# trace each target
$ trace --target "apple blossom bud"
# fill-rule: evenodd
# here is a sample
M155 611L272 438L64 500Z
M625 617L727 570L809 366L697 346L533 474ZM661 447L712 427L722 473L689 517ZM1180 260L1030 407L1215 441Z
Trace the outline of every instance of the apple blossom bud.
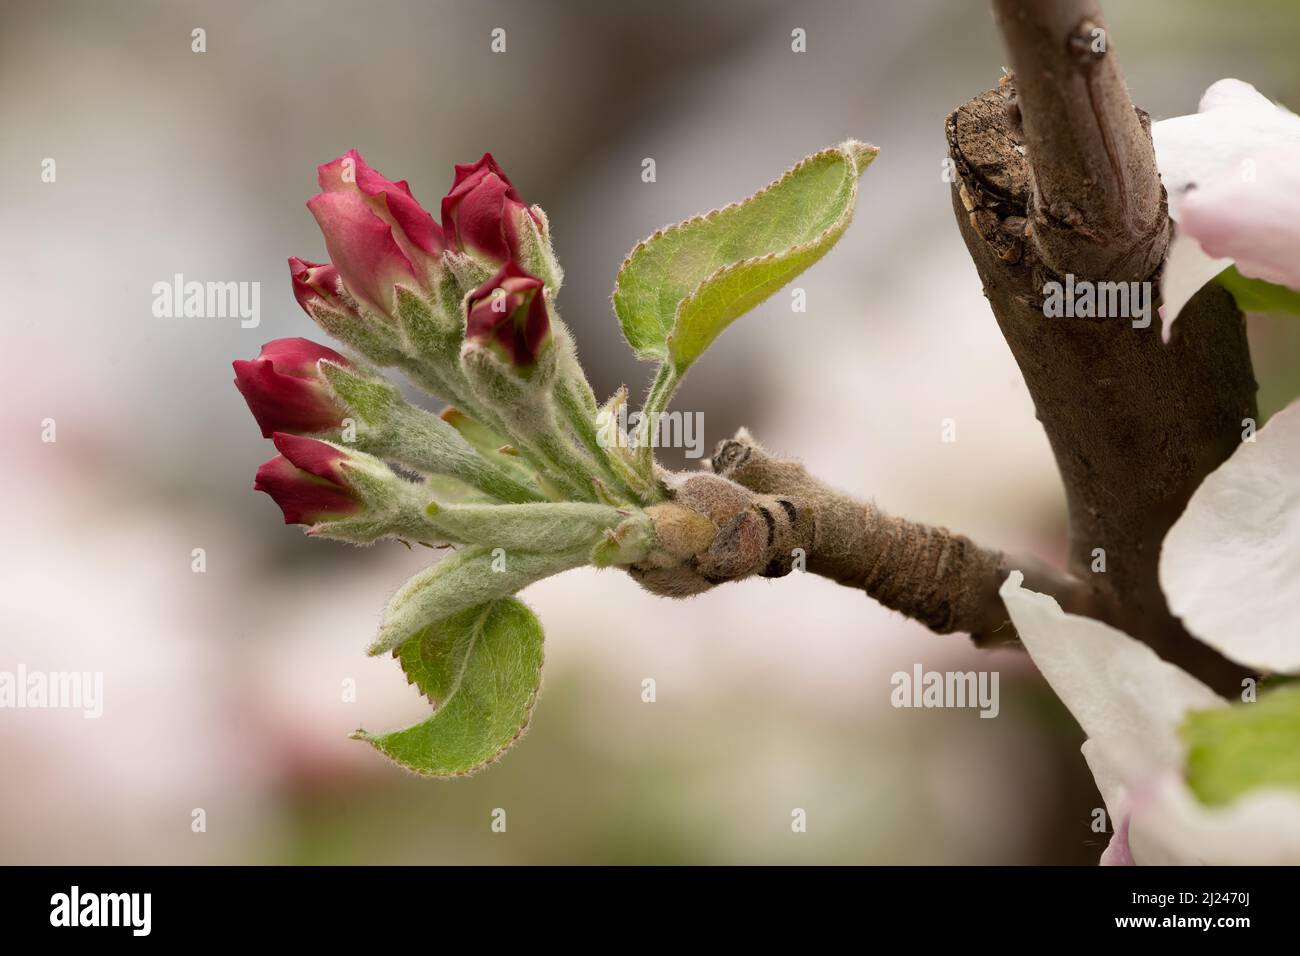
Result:
M453 185L441 204L442 226L449 247L485 258L496 265L520 258L520 216L528 216L539 227L543 224L523 201L518 192L490 154L486 153L476 164L456 164Z
M374 170L353 150L318 169L318 179L323 192L310 199L307 204L322 230L331 260L349 291L362 303L390 317L395 309L395 284L416 288L428 287L445 245L442 230L412 196L406 181L392 182Z
M412 263L423 266L427 259L438 257L446 247L442 230L429 213L415 200L406 181L391 181L369 166L355 149L318 169L318 182L326 192L354 191L365 197L373 212L391 227L394 240Z
M346 412L319 373L317 363L322 357L350 369L351 363L334 350L304 338L276 339L264 345L258 359L234 361L235 384L245 399L265 438L277 432L296 433L313 433L338 428Z
M465 340L487 346L516 368L529 369L535 366L539 355L552 338L549 316L545 299L543 282L525 271L511 260L490 280L469 295Z
M361 313L359 304L343 283L337 269L331 264L321 264L291 256L288 261L295 298L311 318L328 334L382 367L401 363L403 356L403 343L400 330L390 323L367 318Z
M273 440L281 454L265 463L258 469L254 488L270 495L283 512L285 523L311 525L356 513L361 507L361 501L349 486L341 466L348 458L347 453L325 442L283 433L274 433Z
M300 305L309 315L313 315L313 308L355 314L355 309L342 285L337 269L330 263L317 263L291 256L289 262L294 296Z

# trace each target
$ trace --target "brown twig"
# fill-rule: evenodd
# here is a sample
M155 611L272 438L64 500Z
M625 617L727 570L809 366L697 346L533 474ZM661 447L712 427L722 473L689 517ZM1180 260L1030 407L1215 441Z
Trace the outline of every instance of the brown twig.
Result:
M1029 204L1031 239L1043 264L1057 273L1071 272L1088 278L1130 281L1148 279L1163 260L1169 237L1168 219L1149 133L1127 94L1097 0L994 0L994 11L1017 79L1009 117L1018 121L1028 161L1032 200Z
M1169 235L1165 200L1153 159L1147 118L1129 102L1097 4L1091 0L995 0L995 10L1016 74L953 112L947 124L950 153L959 175L953 186L954 212L998 323L1021 370L1061 472L1069 510L1071 574L1088 582L1094 616L1110 621L1224 692L1240 690L1241 670L1189 635L1168 610L1156 576L1161 542L1199 482L1239 446L1244 420L1257 418L1254 380L1242 316L1227 291L1208 285L1183 309L1171 343L1161 343L1155 322L1140 328L1126 317L1078 319L1046 318L1043 306L1045 283L1065 278L1146 283L1155 290ZM1105 50L1082 55L1079 45L1103 30ZM1099 555L1106 571L1093 570Z
M1079 614L1087 611L1090 592L1080 581L1029 556L1013 556L981 546L946 529L891 516L875 505L834 490L809 474L800 462L772 457L742 429L735 438L720 443L711 463L713 472L672 476L673 504L650 509L664 553L631 572L650 590L675 596L697 593L715 585L753 575L781 577L798 568L862 590L878 602L915 619L939 633L966 632L982 644L1008 643L1017 637L997 591L1012 569L1024 571L1028 587L1054 595L1062 606Z

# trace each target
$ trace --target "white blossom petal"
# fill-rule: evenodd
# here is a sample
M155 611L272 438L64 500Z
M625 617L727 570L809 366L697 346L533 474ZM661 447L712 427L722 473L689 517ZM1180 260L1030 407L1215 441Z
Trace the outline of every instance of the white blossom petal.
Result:
M1226 706L1226 702L1200 681L1157 656L1150 648L1108 624L1086 617L1064 613L1053 598L1022 588L1023 573L1013 570L999 590L1022 642L1039 670L1090 738L1125 740L1131 748L1139 750L1148 770L1153 766L1181 767L1184 752L1176 731L1186 710Z
M1128 819L1128 844L1134 861L1141 865L1300 865L1300 797L1285 790L1253 790L1226 807L1207 807L1199 802L1177 773L1165 773L1145 791Z
M1209 179L1227 168L1243 155L1268 147L1300 142L1300 117L1270 101L1249 84L1233 79L1224 79L1213 84L1201 99L1200 112L1160 121L1152 125L1152 135L1159 171L1167 192L1171 217L1178 221L1181 202L1188 188Z
M1116 824L1111 838L1099 861L1100 866L1126 866L1135 864L1128 838L1129 819L1125 816Z
M1201 184L1186 197L1182 207L1181 231L1198 242L1206 254L1234 261L1242 275L1300 289L1300 143L1285 146L1262 149L1243 156L1238 163Z
M1300 864L1300 797L1286 790L1264 789L1249 792L1226 807L1209 807L1200 803L1185 783L1181 769L1143 767L1136 764L1131 738L1089 739L1082 748L1106 801L1113 837L1099 862L1103 865L1122 865L1130 860L1140 865L1211 865ZM1119 798L1113 804L1106 790L1116 791L1109 784L1120 778L1132 782L1118 787Z
M1168 196L1169 214L1175 221L1181 221L1182 202L1190 189L1214 180L1237 165L1254 161L1251 156L1271 147L1300 143L1300 117L1263 96L1252 85L1236 79L1222 79L1209 87L1200 101L1198 113L1158 121L1151 128L1159 171ZM1162 280L1162 335L1166 342L1182 307L1203 285L1236 260L1211 256L1190 238L1176 236L1170 248Z
M1147 753L1147 747L1141 739L1126 732L1105 737L1089 737L1080 748L1101 794L1112 825L1127 817L1130 811L1129 800L1129 789L1131 781L1139 781L1150 772L1150 763Z
M1168 342L1173 324L1181 310L1192 297L1208 282L1234 262L1231 258L1213 258L1206 254L1197 240L1185 234L1178 229L1169 247L1161 280L1161 316L1163 341Z
M1203 95L1198 105L1198 112L1204 113L1219 109L1263 109L1275 108L1275 104L1256 89L1252 84L1233 78L1226 78L1213 83Z
M1194 635L1234 661L1259 670L1290 673L1300 672L1300 400L1277 414L1200 485L1164 540L1159 567L1160 582L1171 609Z

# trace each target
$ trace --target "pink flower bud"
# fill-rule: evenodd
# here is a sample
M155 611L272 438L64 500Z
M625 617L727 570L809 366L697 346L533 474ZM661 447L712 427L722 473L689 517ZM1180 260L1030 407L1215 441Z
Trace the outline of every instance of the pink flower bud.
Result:
M307 204L320 226L332 262L350 292L363 303L386 314L391 314L395 303L394 284L401 283L414 288L423 284L437 258L446 247L441 228L413 197L406 182L391 182L369 166L355 149L318 169L318 179L323 192L313 197Z
M1199 242L1205 253L1214 258L1232 258L1243 275L1300 289L1300 145L1289 145L1241 155L1238 160L1186 194L1181 207L1181 228Z
M338 270L331 264L316 263L291 256L288 261L290 267L294 296L309 316L313 304L335 311L350 313L354 311L341 290Z
M349 368L352 364L332 349L303 338L277 339L264 345L258 358L250 361L240 360L234 362L235 384L245 399L265 438L277 432L312 433L338 427L346 411L335 399L319 375L316 364L322 357Z
M489 152L475 164L456 164L453 186L441 203L442 226L449 246L460 251L475 253L497 263L519 258L519 216L527 214L537 219Z
M495 276L472 293L469 300L465 339L491 347L516 367L527 368L535 364L539 353L550 335L550 323L541 280L526 272L513 261L509 261Z
M254 489L270 495L283 512L285 523L310 525L343 517L356 512L361 506L360 501L347 485L340 463L347 459L346 454L324 442L277 432L272 438L281 454L263 464L257 471Z

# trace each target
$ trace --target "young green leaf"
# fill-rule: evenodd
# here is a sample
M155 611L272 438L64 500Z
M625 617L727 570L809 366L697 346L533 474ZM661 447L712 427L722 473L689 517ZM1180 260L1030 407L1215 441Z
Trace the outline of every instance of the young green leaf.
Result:
M471 774L497 759L526 729L540 687L543 658L543 632L539 621L525 605L514 599L502 599L472 607L439 624L427 627L394 651L407 677L436 707L433 716L407 729L375 735L359 729L351 736L366 741L404 767L422 775L445 777Z
M401 645L428 627L449 619L469 608L511 595L532 583L552 575L587 564L590 559L591 545L573 551L544 553L508 549L496 544L483 544L453 553L413 576L394 595L385 611L377 637L368 649L370 655L377 655Z
M846 230L855 206L858 177L876 156L877 148L852 140L807 157L775 182L745 200L667 228L639 244L626 259L618 275L613 300L625 337L641 358L667 362L677 380L727 325L783 286L823 256Z

